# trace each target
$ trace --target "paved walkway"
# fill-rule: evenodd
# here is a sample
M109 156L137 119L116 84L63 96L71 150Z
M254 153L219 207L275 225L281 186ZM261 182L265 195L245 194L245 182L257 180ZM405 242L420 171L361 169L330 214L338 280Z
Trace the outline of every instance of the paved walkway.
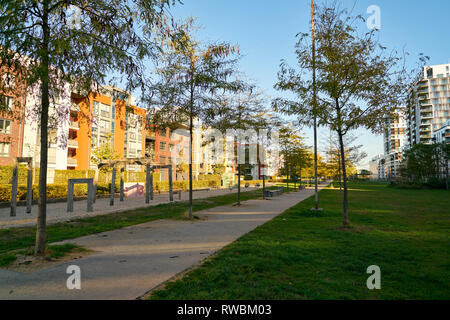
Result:
M140 225L84 237L68 241L96 251L96 254L29 274L24 274L0 269L0 299L134 299L197 263L247 233L312 195L314 190L305 190L300 192L284 194L271 200L252 200L244 202L240 207L229 205L215 208L195 213L206 219L193 222L184 221L159 220ZM69 265L78 265L81 270L81 290L68 290L66 286L67 277L66 270Z
M169 193L154 194L154 199L149 205L145 204L145 197L139 198L125 198L123 202L120 202L119 198L115 198L114 206L110 206L110 198L104 198L98 199L94 205L94 211L90 213L87 212L87 200L74 201L74 211L70 213L67 212L67 202L55 203L49 203L47 206L47 224L52 224L69 220L99 215L103 215L128 210L143 208L150 206L154 206L163 203L169 203ZM17 207L16 217L10 217L10 208L0 208L0 229L5 228L29 226L35 226L38 208L34 204L31 214L27 214L25 206ZM234 193L237 193L237 187L231 191L228 189L218 189L207 191L197 191L193 193L193 199L202 199L210 197ZM190 198L188 192L182 192L182 201L186 201ZM256 190L256 188L242 188L242 192ZM179 201L179 195L174 193L174 201Z

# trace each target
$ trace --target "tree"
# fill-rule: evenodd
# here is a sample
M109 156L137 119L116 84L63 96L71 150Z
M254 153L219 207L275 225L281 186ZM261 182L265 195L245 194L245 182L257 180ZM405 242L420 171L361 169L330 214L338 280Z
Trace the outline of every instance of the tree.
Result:
M313 60L308 34L300 34L296 49L297 59L301 68L299 72L283 64L279 75L280 81L279 87L296 92L300 101L278 100L274 104L280 109L288 113L304 115L306 120L310 120L311 110L311 98L312 82L310 75L314 59L317 76L316 83L318 95L317 115L320 125L326 125L337 134L339 142L339 148L343 179L343 203L344 225L349 225L347 173L344 137L351 131L360 128L364 128L377 133L382 132L385 125L384 120L394 109L404 101L407 90L407 73L400 65L401 59L395 51L387 54L387 49L377 42L375 30L367 33L359 34L355 26L356 21L363 20L363 17L353 17L345 11L335 6L318 8L317 31L315 35L317 53Z
M162 35L161 39L167 50L159 55L160 63L156 71L157 79L149 95L145 95L144 99L157 110L154 117L154 122L159 122L162 127L167 126L172 129L187 126L189 130L190 141L189 154L189 218L192 218L192 192L193 188L192 177L192 155L194 120L202 120L215 115L209 111L220 104L220 98L224 93L237 91L238 84L229 80L235 71L237 61L236 57L239 53L238 48L227 43L208 44L204 45L195 39L194 32L195 28L194 19L190 18L175 28L173 37L169 38Z
M285 166L281 168L280 173L286 176L287 184L288 189L289 187L289 182L291 176L299 173L301 179L302 173L302 169L310 165L312 160L311 155L309 148L304 144L303 139L297 132L289 127L285 127L280 130L279 138L280 140L281 155Z
M183 181L184 179L184 174L189 172L189 168L187 164L184 162L180 162L182 163L177 164L176 171L177 174L181 175L182 179Z
M405 151L405 156L402 163L401 172L402 177L410 182L418 184L424 184L429 183L432 179L437 180L437 182L445 180L445 187L448 188L448 177L450 153L450 144L439 144L417 144Z
M115 160L119 160L122 156L114 150L112 143L112 136L113 135L109 134L104 142L98 146L94 148L93 147L91 158L93 163L97 165L101 163L110 162Z
M227 95L223 96L222 101L210 110L211 114L206 120L206 123L224 134L230 129L235 130L236 133L243 132L250 129L254 131L256 135L262 133L262 130L276 125L276 118L269 114L268 110L264 107L266 100L262 92L254 84L250 84L241 80L237 80L238 88L237 94ZM255 166L250 161L249 149L251 144L256 145L258 150L263 147L260 141L257 140L258 136L252 136L243 141L239 138L236 139L235 153L239 154L239 149L243 147L242 144L250 146L246 150L245 159L236 158L237 166L238 181L237 204L240 205L241 187L241 175L246 176L246 172L250 171ZM260 165L261 161L258 155L257 160L257 165Z
M25 0L21 1L3 1L0 5L0 66L7 69L20 70L22 79L32 93L41 102L33 108L35 119L39 118L41 131L40 139L41 143L38 210L35 255L44 255L46 236L46 199L48 143L49 104L62 94L66 83L77 88L79 94L98 90L97 83L105 83L108 76L111 84L122 78L129 90L139 87L146 93L146 84L144 66L145 61L154 57L157 46L152 37L153 28L164 26L164 12L175 1L169 0L153 1L149 0L123 1L94 0L90 1L76 0ZM57 115L67 113L69 109L61 107ZM116 79L114 73L118 74Z
M362 160L367 157L367 153L361 150L363 147L363 145L355 145L353 144L357 138L350 134L343 138L346 159L345 160L347 172L349 176L356 172L356 165ZM340 149L340 142L338 137L335 133L335 135L331 137L330 144L330 150L327 151L328 157L329 155L328 167L333 176L334 177L338 177L339 185L340 190L342 190L342 163Z

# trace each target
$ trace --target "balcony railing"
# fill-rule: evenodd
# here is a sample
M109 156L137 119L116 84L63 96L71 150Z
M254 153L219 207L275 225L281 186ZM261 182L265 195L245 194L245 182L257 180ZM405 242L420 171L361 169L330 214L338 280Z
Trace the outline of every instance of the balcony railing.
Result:
M77 160L71 157L68 157L67 161L67 165L72 167L76 167L77 165Z
M73 139L69 139L68 142L68 147L74 148L78 148L78 141L77 141Z
M69 126L70 129L74 129L78 130L79 128L79 123L75 121L70 121Z

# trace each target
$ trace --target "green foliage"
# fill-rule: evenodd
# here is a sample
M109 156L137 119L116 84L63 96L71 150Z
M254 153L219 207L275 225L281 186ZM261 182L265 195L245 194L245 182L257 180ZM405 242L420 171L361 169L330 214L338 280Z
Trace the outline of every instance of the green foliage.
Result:
M108 163L115 160L119 160L122 156L117 152L116 152L113 146L112 140L112 136L113 135L109 134L106 139L103 143L92 150L92 153L91 158L93 163L97 165L101 163Z
M402 182L399 186L414 185L432 188L446 188L446 179L449 179L449 172L448 168L450 160L450 144L417 144L405 151L405 156L400 171Z

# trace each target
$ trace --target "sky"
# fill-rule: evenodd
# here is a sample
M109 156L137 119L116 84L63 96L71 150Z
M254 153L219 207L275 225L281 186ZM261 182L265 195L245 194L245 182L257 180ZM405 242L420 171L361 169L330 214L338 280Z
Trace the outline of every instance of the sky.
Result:
M182 5L176 6L170 11L175 18L196 17L201 28L198 32L198 39L208 41L225 41L239 46L243 56L240 62L240 70L257 83L270 99L284 95L272 88L276 81L281 59L285 59L290 65L295 66L294 46L296 42L295 36L300 32L310 32L310 0L184 0ZM429 65L450 63L450 1L446 0L340 0L341 6L351 9L354 14L362 14L365 18L369 17L367 10L370 5L377 5L381 11L381 28L379 32L380 42L390 49L405 50L410 54L407 61L409 68L416 68L420 52L430 57ZM354 143L363 144L368 157L359 164L359 168L367 168L370 159L383 152L383 138L364 130L359 130L353 133L359 139ZM326 151L330 131L322 127L319 131L319 151ZM302 130L308 144L312 146L312 129ZM316 0L318 5L324 1ZM325 3L333 3L329 0Z

